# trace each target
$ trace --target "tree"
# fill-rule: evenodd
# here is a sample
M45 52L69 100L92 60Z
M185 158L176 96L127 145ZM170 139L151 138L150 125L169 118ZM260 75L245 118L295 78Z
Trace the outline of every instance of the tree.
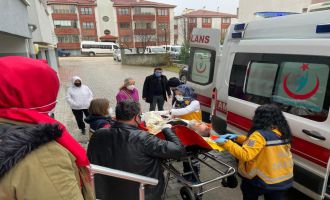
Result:
M186 64L188 64L189 60L190 52L190 45L189 40L185 40L182 45L181 51L180 54L180 59L181 63Z
M136 32L135 39L136 41L141 43L140 49L141 47L143 50L143 55L145 52L145 50L147 46L152 46L154 41L155 41L156 37L149 29L141 29L137 31Z

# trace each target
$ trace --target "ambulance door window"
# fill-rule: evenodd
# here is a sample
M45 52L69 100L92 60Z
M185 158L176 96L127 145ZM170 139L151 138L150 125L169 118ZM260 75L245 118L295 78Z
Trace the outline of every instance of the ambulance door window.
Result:
M191 50L191 54L190 63L188 71L188 80L195 83L202 85L206 85L212 82L213 80L214 67L215 59L215 51L206 49L192 48Z
M278 77L272 99L272 101L278 104L282 107L282 110L292 114L317 121L325 121L328 115L329 105L325 102L329 100L326 96L327 92L329 92L327 88L329 75L329 66L325 64L321 64L304 62L282 62L278 73Z

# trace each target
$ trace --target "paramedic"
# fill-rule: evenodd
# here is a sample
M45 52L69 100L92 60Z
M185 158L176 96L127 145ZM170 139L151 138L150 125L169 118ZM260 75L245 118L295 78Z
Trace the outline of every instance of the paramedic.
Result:
M265 200L278 200L283 199L283 196L286 190L292 186L293 182L293 165L292 156L290 151L291 133L290 129L286 120L279 108L273 105L264 105L257 108L254 115L252 127L249 132L247 137L242 135L238 136L234 134L227 134L214 141L219 145L228 151L239 160L238 171L242 178L241 190L242 190L244 200L257 200L259 196L264 195ZM240 146L234 142L242 144L242 146ZM232 138L235 142L231 141Z

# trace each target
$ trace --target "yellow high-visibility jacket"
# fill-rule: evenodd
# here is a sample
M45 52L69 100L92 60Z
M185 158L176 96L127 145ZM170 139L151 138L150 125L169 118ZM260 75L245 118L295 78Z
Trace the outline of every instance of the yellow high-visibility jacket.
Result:
M281 133L276 129L271 131L263 130L256 131L247 138L246 136L239 136L236 140L237 143L230 140L222 144L223 148L230 152L235 157L239 160L238 169L239 174L245 178L250 180L253 185L266 189L279 190L286 189L292 186L293 180L293 164L292 155L290 151L291 146L290 141L281 139ZM240 146L236 143L242 144L242 146Z

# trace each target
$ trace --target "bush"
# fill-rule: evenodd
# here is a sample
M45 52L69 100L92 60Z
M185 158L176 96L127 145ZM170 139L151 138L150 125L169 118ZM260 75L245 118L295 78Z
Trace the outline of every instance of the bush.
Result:
M190 46L189 42L184 42L182 45L182 46L180 54L180 62L183 64L188 64L189 60L190 52Z

